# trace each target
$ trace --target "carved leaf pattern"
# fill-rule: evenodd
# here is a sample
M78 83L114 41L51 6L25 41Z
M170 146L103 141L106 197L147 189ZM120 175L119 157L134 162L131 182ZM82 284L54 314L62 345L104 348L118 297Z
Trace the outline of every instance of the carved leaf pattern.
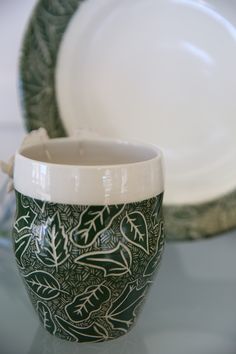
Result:
M161 260L162 252L163 254L164 242L164 232L163 227L164 229L164 224L162 220L160 223L155 226L158 227L159 227L159 231L157 239L156 248L156 250L154 254L150 260L149 261L144 271L144 272L143 276L146 277L152 276L153 275L155 271L157 271L159 265Z
M68 333L72 340L80 342L84 342L88 341L93 342L98 342L106 340L108 337L108 333L106 329L101 325L94 323L92 325L85 327L79 327L72 324L67 321L61 317L59 316L55 316L58 323L64 331Z
M132 257L131 253L129 249L125 244L119 243L114 249L106 251L99 251L89 252L75 259L75 262L86 266L99 269L103 271L105 277L110 276L118 276L122 275L126 273L131 273L130 269L132 262Z
M99 206L87 207L81 214L79 222L75 229L71 233L71 238L76 246L82 248L86 248L92 245L99 236L110 227L115 217L117 217L122 211L125 205L119 206L121 205L112 205L108 206Z
M18 218L26 216L27 231L18 232L14 229L15 254L19 264L20 271L24 279L34 305L44 326L49 332L69 340L83 342L87 341L98 342L113 338L122 333L126 333L135 321L139 309L159 263L164 243L163 225L159 206L155 198L137 203L115 206L114 209L101 207L92 207L51 203L34 200L25 196L24 205L18 202L17 210ZM86 226L88 233L73 239L74 232L80 230L81 222ZM33 211L31 220L27 213L29 209ZM158 211L158 217L154 216L154 210ZM22 198L21 194L17 192L17 198ZM110 219L107 213L109 209Z
M158 251L156 251L156 252L151 259L148 264L146 268L145 267L144 276L151 276L156 270L157 269L160 262L161 253Z
M27 210L24 214L19 216L16 220L14 224L14 226L15 230L19 233L24 230L29 230L36 216L36 214L29 208L25 209Z
M52 275L44 271L34 271L24 276L26 282L32 291L41 298L48 300L55 298L59 295L62 291L58 282Z
M155 224L158 223L160 216L161 218L162 208L163 194L162 194L158 196L157 195L155 202L154 201L154 206L152 212L152 217L153 221Z
M54 321L53 321L51 312L47 305L46 305L42 302L38 301L37 304L37 310L42 323L45 329L47 329L50 333L55 334L56 328Z
M31 238L30 234L26 234L22 236L19 239L15 240L15 254L18 265L22 268L24 268L23 261L22 259L30 243Z
M135 211L130 213L126 213L126 216L122 219L120 227L122 235L130 242L136 246L144 250L147 254L149 253L148 234L147 224L144 216L141 212L137 211Z
M37 250L36 255L39 260L44 264L49 267L54 267L57 269L59 265L63 264L69 256L68 251L68 237L64 230L63 226L61 226L60 218L58 213L56 213L53 218L49 218L46 223L41 229L41 235L37 239L36 244Z
M135 312L136 308L140 305L145 295L146 287L138 289L135 281L128 284L127 285L124 290L118 298L111 305L106 315L107 320L111 325L114 329L118 329L122 331L126 332L132 324L136 316Z
M110 290L105 285L99 284L101 285L89 286L83 293L79 295L74 298L73 302L66 306L65 308L69 318L74 322L79 322L88 319L93 312L97 311L101 308L102 304L106 302L110 297Z

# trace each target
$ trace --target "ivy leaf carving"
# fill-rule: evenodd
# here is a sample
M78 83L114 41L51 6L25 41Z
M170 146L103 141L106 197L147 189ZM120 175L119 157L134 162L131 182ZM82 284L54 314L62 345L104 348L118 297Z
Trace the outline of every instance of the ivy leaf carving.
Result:
M43 303L39 301L37 303L37 310L42 323L45 329L47 329L50 333L55 334L56 330L56 327L54 321L53 321L50 309Z
M47 203L40 200L35 200L34 198L33 202L35 207L35 210L41 213L44 213L45 211L45 210Z
M120 225L120 229L122 234L126 239L137 247L141 248L145 253L149 254L148 233L147 224L145 218L142 213L138 211L135 211L130 213L126 213L125 217L122 220Z
M52 218L48 218L47 223L41 229L41 233L40 237L36 240L36 249L37 247L36 255L39 260L45 265L49 267L54 267L57 269L59 265L63 264L69 256L68 249L68 237L64 230L64 228L61 224L60 218L57 212Z
M163 253L159 250L158 249L150 260L146 267L144 271L144 276L147 277L153 275L153 274L157 269L160 262L161 257L161 253Z
M38 296L43 299L48 300L55 298L61 293L59 292L65 292L60 289L60 286L57 280L50 274L44 271L34 271L24 276L25 280L27 284L34 293Z
M105 340L108 339L108 333L106 329L102 326L96 323L94 323L91 325L87 327L78 327L70 323L59 316L55 316L58 323L64 331L68 333L70 337L70 341L71 340L79 342L87 342L85 341L94 342L100 342Z
M23 261L22 263L22 258L28 247L31 239L30 234L26 234L19 238L20 239L15 240L15 254L18 265L22 268L24 268Z
M115 217L116 217L123 211L124 205L110 205L108 206L92 206L88 207L81 213L78 225L71 231L71 240L77 247L84 248L91 246L99 236L106 230L110 227Z
M112 328L126 332L134 322L136 316L135 312L137 307L141 304L145 295L146 287L143 287L139 289L137 287L136 281L127 284L125 288L121 294L111 305L106 314L106 320L111 324Z
M107 251L97 251L86 253L82 255L75 259L75 262L89 267L99 269L103 271L105 277L110 276L119 276L125 274L127 272L131 274L130 268L132 263L132 256L130 251L128 247L121 243L119 243L115 248Z
M158 195L155 200L152 212L152 218L154 223L157 223L161 215L162 210L163 194L163 193L159 195Z
M161 257L163 252L164 244L164 224L162 220L161 222L157 224L158 229L159 228L157 240L156 249L155 253L150 260L147 265L144 271L144 277L148 277L153 275L153 274L157 269L160 263Z
M144 272L143 276L146 277L152 276L155 271L156 271L160 263L161 257L163 252L164 244L164 224L162 220L161 222L157 224L158 229L159 227L158 235L157 239L156 250L154 254L148 263L144 271Z
M27 208L24 215L19 216L19 218L17 218L14 224L14 226L15 230L19 233L23 231L24 230L29 230L35 219L36 218L36 214L29 208Z
M69 318L74 322L78 322L86 320L90 317L91 313L97 311L101 308L102 304L106 302L110 297L111 294L109 289L105 285L99 284L100 285L90 286L81 294L75 297L73 301L68 305L67 305L65 309Z

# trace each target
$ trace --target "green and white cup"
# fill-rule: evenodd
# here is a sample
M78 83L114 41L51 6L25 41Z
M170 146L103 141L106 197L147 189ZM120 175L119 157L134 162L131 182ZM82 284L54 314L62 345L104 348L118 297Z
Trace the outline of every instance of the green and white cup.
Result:
M32 303L44 327L52 334L71 341L86 342L98 342L116 338L126 333L133 325L151 284L162 254L164 242L162 211L163 185L162 160L161 152L155 146L130 142L106 140L81 140L69 138L61 138L28 146L15 154L14 183L16 192L17 208L13 232L14 248L18 267Z

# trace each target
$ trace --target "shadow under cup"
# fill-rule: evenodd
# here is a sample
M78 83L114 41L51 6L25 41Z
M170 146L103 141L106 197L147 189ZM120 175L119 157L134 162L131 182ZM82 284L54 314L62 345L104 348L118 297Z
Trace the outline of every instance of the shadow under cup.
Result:
M15 155L14 181L17 203L17 209L13 232L14 248L18 267L32 303L43 325L51 333L66 340L82 342L98 342L116 338L126 333L133 325L158 267L163 249L164 241L162 211L163 181L161 152L154 146L150 145L108 140L80 140L69 138L60 138L25 148Z

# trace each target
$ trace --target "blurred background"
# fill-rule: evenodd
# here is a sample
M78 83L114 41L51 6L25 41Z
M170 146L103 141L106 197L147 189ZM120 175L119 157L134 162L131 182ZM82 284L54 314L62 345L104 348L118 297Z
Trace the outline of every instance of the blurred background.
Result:
M35 0L25 0L21 1L17 0L0 0L0 45L1 49L0 64L0 146L0 159L6 159L13 154L24 134L24 128L19 105L19 99L17 89L18 84L17 80L18 72L18 64L21 42L27 22L33 7L36 2Z
M0 46L1 50L0 61L0 160L6 161L14 154L25 134L24 124L20 108L18 90L18 65L21 42L27 23L29 17L36 0L0 0ZM0 171L0 222L2 234L5 234L9 232L14 211L12 207L13 203L13 193L6 195L7 179Z

